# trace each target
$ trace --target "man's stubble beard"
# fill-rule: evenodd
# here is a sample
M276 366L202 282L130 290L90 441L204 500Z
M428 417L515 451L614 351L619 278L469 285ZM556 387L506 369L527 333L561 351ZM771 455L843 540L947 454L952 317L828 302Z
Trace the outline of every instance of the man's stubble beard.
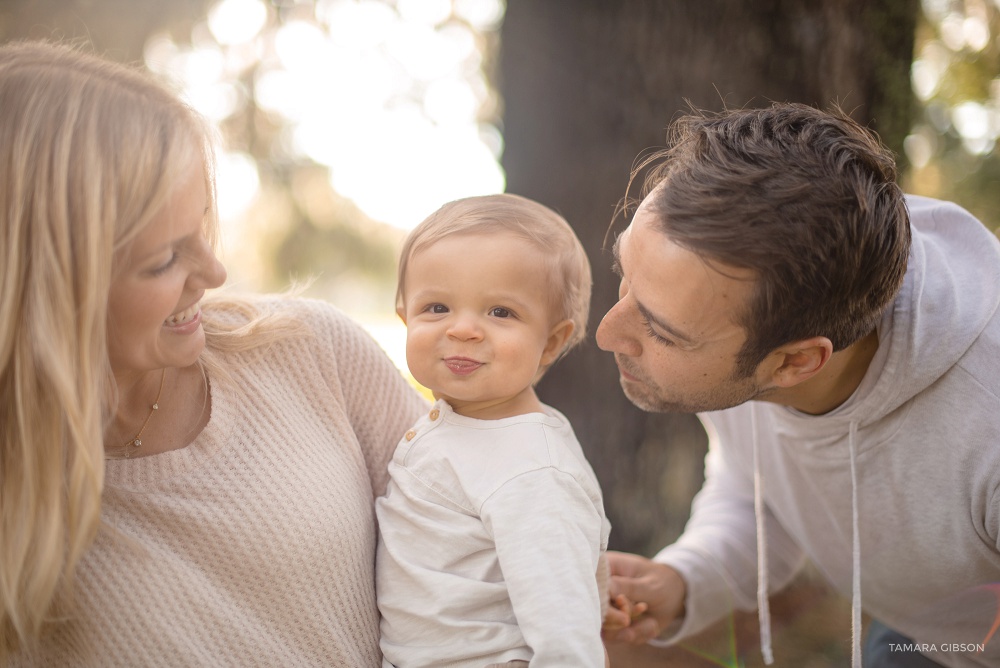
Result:
M624 379L620 381L624 393L631 402L644 411L662 413L694 413L721 410L739 405L748 401L763 399L771 393L770 388L762 388L752 377L734 373L726 383L685 397L667 397L661 387L651 384L643 375L632 369L618 358L619 367L641 382L632 382Z

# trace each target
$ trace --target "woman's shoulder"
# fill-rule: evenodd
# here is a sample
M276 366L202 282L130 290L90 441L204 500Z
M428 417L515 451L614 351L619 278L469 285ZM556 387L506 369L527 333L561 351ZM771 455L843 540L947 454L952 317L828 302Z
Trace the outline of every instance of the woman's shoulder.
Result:
M357 338L368 339L369 335L360 324L332 303L320 299L292 296L271 295L264 298L264 308L275 314L279 314L301 323L309 330L317 335L352 339Z
M265 294L251 299L262 314L281 314L297 318L305 322L316 323L353 323L349 317L337 307L328 301L295 295L273 294Z
M272 354L282 350L299 357L304 354L339 357L355 355L376 345L364 329L335 306L322 300L277 294L241 296L223 295L214 296L203 303L204 322L209 351L227 356L233 354L245 356L248 361L266 350Z
M251 326L256 329L282 325L286 327L290 326L313 331L334 327L352 330L360 329L359 325L333 304L319 299L283 294L266 294L262 295L220 295L207 300L203 308L212 321L220 323L228 329Z

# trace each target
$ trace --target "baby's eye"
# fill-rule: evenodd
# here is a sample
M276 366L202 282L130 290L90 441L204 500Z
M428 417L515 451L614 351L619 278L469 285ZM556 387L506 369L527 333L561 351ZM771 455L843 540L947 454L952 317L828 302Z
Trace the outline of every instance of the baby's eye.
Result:
M507 309L503 307L494 307L490 312L491 316L499 318L507 318L512 316L511 312Z
M428 311L435 314L442 314L448 312L448 308L443 304L433 304L428 307Z

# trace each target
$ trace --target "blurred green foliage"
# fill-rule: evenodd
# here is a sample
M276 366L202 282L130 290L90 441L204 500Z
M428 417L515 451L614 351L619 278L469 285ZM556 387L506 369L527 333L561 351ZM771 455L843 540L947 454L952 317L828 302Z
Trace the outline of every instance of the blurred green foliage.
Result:
M957 202L969 210L992 229L1000 231L1000 154L996 147L1000 134L1000 3L995 0L923 0L923 17L918 28L912 79L919 109L912 132L904 144L909 166L902 183L908 191Z

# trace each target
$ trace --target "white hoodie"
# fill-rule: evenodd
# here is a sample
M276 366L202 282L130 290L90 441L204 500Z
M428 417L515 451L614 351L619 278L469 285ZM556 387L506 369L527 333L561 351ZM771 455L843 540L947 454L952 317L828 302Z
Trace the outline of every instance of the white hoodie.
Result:
M925 654L948 667L969 668L1000 666L1000 500L1000 242L981 223L956 205L920 197L907 197L914 240L903 288L878 326L879 348L861 384L846 403L825 415L811 416L782 405L754 402L701 416L710 436L705 485L694 501L692 516L681 538L654 558L679 570L688 585L685 619L668 642L696 633L734 608L754 609L761 599L762 650L769 661L770 644L766 597L758 597L757 589L774 592L788 583L808 557L838 591L854 599L854 662L859 665L860 609L914 640ZM758 574L758 532L754 525L766 527L759 537L764 566ZM755 524L755 497L760 505Z

